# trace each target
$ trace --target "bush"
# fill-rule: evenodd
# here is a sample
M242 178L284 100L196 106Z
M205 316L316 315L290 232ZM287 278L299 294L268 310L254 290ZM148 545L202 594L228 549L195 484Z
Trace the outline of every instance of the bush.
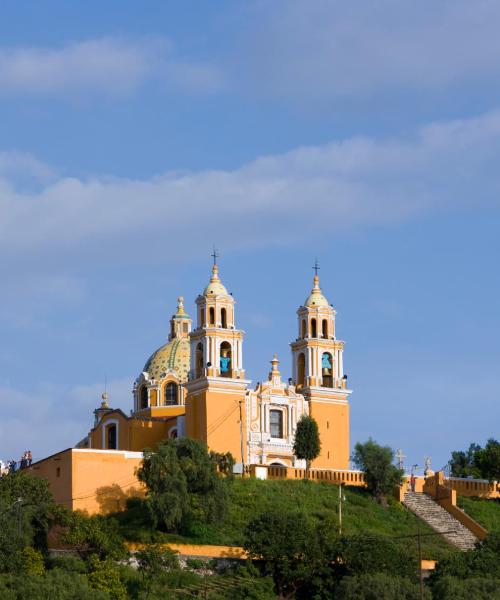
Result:
M445 576L436 583L432 589L432 593L433 600L500 600L500 579L478 578L472 578L463 580L455 577Z
M0 599L5 600L89 600L109 600L110 595L91 588L86 577L78 574L64 572L58 569L46 572L44 576L27 576L11 574L0 576Z
M374 573L345 577L340 583L335 594L335 600L420 600L420 592L419 585L413 583L408 579L401 577L393 576L383 573ZM424 590L424 599L430 600L431 596L429 590Z
M94 554L101 559L109 557L118 558L122 558L126 556L126 552L123 544L123 540L119 532L118 525L114 519L96 515L88 517L78 512L74 512L67 515L64 524L65 528L63 535L64 541L74 547L74 548L81 558L85 559Z
M120 573L116 564L109 559L101 560L94 554L89 561L90 571L87 576L90 585L93 589L107 594L114 600L127 600L127 591L120 578Z

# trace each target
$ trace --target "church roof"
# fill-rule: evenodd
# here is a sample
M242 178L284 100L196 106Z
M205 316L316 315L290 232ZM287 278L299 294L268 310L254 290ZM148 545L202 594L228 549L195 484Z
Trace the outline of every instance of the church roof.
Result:
M159 348L152 354L144 366L143 371L148 373L149 378L159 380L164 379L168 372L175 371L175 372L181 383L186 382L188 378L188 374L190 367L190 344L188 338L176 338Z
M314 284L310 294L306 300L304 306L312 308L321 307L328 307L329 303L327 299L323 294L319 285L319 277L316 275L314 278Z
M215 263L212 270L212 275L209 284L205 288L203 294L204 296L221 295L228 295L227 289L225 287L222 283L218 275L218 267Z

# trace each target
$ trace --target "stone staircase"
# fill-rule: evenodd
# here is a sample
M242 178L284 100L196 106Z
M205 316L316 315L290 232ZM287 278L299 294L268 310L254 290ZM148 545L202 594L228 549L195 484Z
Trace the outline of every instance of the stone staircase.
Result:
M463 551L473 549L477 539L472 532L463 525L428 495L424 493L414 492L406 492L403 504L417 516L424 521L433 529L440 534L451 544Z

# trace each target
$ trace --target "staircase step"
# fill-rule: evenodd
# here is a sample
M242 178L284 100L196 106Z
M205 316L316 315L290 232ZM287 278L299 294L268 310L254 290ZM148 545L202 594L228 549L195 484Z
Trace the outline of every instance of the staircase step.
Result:
M462 550L468 550L473 548L478 539L463 525L428 495L420 492L406 492L403 504L417 516L424 521L433 529L440 534L450 543Z

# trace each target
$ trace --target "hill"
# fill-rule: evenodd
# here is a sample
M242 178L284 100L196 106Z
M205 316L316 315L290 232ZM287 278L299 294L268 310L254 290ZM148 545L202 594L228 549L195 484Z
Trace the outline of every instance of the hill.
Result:
M470 498L458 496L457 503L463 510L490 532L500 532L500 500L490 500L475 498Z
M127 511L114 515L119 521L122 533L129 541L152 542L168 541L200 544L243 545L245 527L254 515L273 510L288 512L302 510L315 521L328 520L338 523L338 513L339 495L338 486L327 483L317 483L301 481L263 481L255 479L235 480L230 486L229 514L223 523L199 525L184 536L161 533L153 530L147 518L147 512L141 501L133 502ZM416 534L418 525L422 534L433 534L432 530L396 501L389 498L389 506L382 507L370 498L366 491L356 488L345 488L342 508L343 520L343 533L348 534L382 535L400 539L405 545L414 544L416 551L416 539L407 537ZM438 559L452 549L439 535L422 537L422 547L425 558Z

